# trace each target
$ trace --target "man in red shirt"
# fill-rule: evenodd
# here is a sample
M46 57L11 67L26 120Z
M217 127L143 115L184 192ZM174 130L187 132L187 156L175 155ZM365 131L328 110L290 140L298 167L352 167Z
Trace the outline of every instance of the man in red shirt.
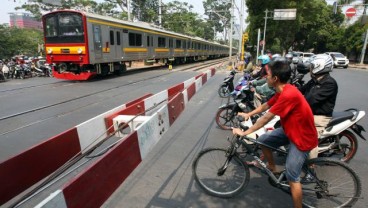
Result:
M318 145L317 132L314 123L313 114L309 105L303 96L297 88L287 83L290 77L291 71L285 58L279 58L269 63L269 69L267 73L267 81L268 85L276 90L276 94L268 101L249 113L240 113L246 119L253 115L269 110L266 114L259 119L254 125L244 132L237 128L233 128L233 133L242 136L248 135L262 127L270 121L276 115L280 116L282 128L278 128L271 132L258 137L258 141L273 147L277 147L289 144L289 148L285 166L286 172L286 177L289 182L291 190L293 202L295 207L302 207L302 187L300 183L300 176L303 164L311 150ZM272 171L276 172L276 168L271 150L266 147L262 147L263 153L268 162L268 166Z

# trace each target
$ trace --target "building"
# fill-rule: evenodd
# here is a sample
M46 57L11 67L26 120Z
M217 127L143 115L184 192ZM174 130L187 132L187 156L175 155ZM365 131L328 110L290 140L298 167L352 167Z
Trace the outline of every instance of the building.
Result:
M42 29L42 25L41 21L37 21L32 15L28 13L15 12L13 13L9 13L10 17L10 27L26 28L31 29Z

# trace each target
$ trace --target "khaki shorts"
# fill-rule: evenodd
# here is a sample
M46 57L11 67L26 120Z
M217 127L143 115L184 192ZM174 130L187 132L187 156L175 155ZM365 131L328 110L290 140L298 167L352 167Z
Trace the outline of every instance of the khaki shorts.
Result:
M324 130L327 125L331 119L331 117L316 115L314 115L314 121L316 129L318 134L318 138L320 138L321 134ZM309 154L309 158L311 159L319 157L318 156L318 145L317 147L311 150Z

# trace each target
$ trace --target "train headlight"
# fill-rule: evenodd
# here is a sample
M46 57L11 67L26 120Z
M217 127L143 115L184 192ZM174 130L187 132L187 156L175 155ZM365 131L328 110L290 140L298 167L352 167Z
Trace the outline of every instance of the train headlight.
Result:
M82 48L78 48L77 50L78 54L82 54L83 50Z
M53 50L50 48L48 48L47 51L48 54L52 54Z

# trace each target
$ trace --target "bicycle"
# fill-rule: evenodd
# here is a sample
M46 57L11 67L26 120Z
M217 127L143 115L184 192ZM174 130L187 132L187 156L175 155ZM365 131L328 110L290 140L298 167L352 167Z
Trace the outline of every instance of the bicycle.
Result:
M260 145L268 147L282 155L287 155L286 151L281 149L272 147L247 136L242 137L238 136L234 136L230 141L230 145L227 149L219 148L206 148L200 152L193 162L192 167L194 178L197 183L207 194L218 197L225 198L231 198L241 193L249 183L250 175L249 167L246 162L242 159L249 155L258 162L259 166L254 166L260 169L263 174L268 175L270 184L290 194L290 187L285 176L285 170L276 175L272 171L268 169L265 163L261 160L257 151ZM302 170L301 179L303 194L303 205L307 207L340 207L353 206L360 197L361 193L361 182L357 174L347 164L340 161L328 158L314 158L316 159L307 160L304 165ZM241 124L240 127L245 131L247 127ZM242 151L237 150L241 147Z

